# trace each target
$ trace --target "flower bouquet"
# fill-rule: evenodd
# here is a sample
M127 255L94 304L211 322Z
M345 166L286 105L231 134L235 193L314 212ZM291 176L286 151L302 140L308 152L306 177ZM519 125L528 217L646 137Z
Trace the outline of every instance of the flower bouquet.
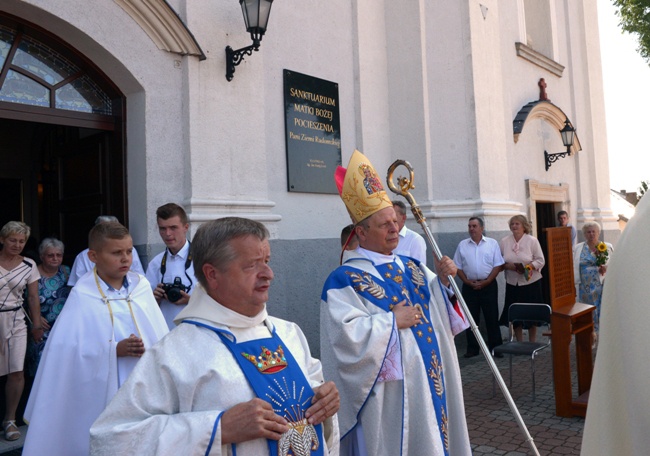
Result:
M597 266L601 266L607 263L609 254L607 247L605 243L601 241L601 242L597 244L595 249L594 254L596 258L596 262Z
M525 265L522 263L518 263L516 264L515 265L515 269L519 274L523 274L526 280L526 281L530 281L531 278L533 273L533 269L532 265L529 264Z
M526 264L524 268L524 276L526 280L526 281L530 281L531 278L533 273L533 268L530 264Z

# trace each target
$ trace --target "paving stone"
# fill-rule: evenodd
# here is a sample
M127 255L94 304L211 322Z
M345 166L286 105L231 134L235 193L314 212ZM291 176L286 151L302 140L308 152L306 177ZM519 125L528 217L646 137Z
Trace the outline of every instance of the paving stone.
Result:
M552 357L551 350L545 350L536 357L536 400L532 401L532 388L529 365L529 360L522 357L513 357L513 384L510 393L540 455L579 455L585 419L578 417L567 418L555 416L555 400L552 373ZM484 358L480 356L468 359L461 358L459 362L463 379L463 386L470 441L475 455L492 455L523 456L531 454L530 446L504 396L497 386L496 395L492 398L492 372ZM506 358L495 360L507 386L509 383L508 360ZM457 351L464 354L464 346Z

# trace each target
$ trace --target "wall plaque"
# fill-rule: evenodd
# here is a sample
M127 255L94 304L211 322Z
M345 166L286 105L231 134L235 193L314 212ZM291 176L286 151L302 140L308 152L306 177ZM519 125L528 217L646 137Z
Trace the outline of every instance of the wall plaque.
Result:
M334 173L337 166L341 164L341 145L338 84L284 69L285 126L287 161L288 191L295 192L338 194L334 180Z

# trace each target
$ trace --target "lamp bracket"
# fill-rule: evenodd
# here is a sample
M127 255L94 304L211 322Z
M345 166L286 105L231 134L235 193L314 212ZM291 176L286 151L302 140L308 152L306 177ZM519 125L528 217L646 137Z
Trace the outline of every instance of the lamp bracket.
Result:
M237 50L233 50L230 46L227 46L225 50L226 52L226 63L227 67L226 78L229 82L233 79L235 70L235 66L239 65L243 60L245 55L251 56L253 51L258 51L260 44L258 40L251 45Z
M545 161L545 168L547 172L551 166L551 164L557 161L558 159L566 157L571 155L570 145L565 152L557 153L550 154L546 152L548 151L544 151Z

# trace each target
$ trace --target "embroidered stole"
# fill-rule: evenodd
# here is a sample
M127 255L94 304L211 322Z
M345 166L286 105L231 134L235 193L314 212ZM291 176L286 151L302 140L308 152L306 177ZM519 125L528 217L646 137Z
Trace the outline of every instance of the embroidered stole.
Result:
M429 303L431 297L425 277L416 260L400 256L406 267L404 272L396 262L374 266L384 280L379 285L371 274L349 266L343 266L345 273L349 276L352 286L359 295L387 312L391 311L394 305L405 299L407 305L413 306L419 309L422 316L421 323L410 328L418 345L424 367L426 371L433 404L446 456L449 448L446 396L442 362L436 335L430 320Z
M238 343L230 332L189 321L185 321L214 330L231 352L256 395L260 398L270 403L276 413L286 419L290 428L278 441L267 440L270 456L322 456L324 443L322 425L310 425L303 413L310 407L314 393L307 379L287 347L273 329L272 337Z

